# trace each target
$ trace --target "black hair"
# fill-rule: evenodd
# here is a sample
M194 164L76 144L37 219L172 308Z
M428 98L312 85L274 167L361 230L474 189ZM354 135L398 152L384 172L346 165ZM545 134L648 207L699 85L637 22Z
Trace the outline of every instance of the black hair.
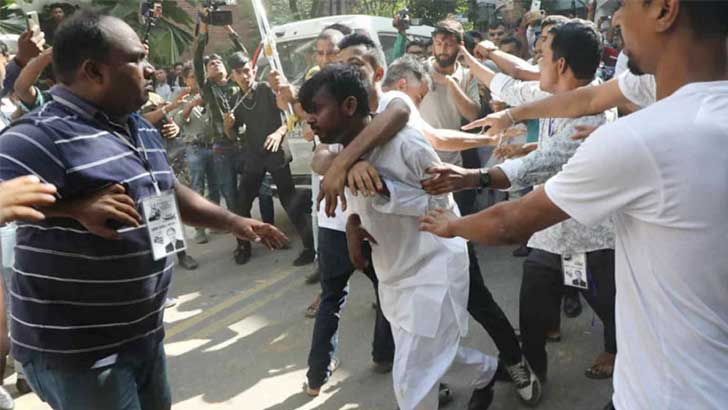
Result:
M424 50L423 51L427 48L427 44L424 40L417 38L415 38L407 43L405 50L407 51L412 46L416 46L420 47Z
M228 58L227 63L228 67L232 70L243 67L250 62L249 58L244 52L239 51L231 54Z
M338 44L339 51L351 47L360 46L364 46L367 51L366 55L370 61L371 64L375 66L375 68L385 68L385 64L380 49L370 37L359 33L353 33L344 37Z
M9 49L6 43L2 41L0 41L0 55L7 57L9 56Z
M340 32L345 36L350 34L354 31L348 26L340 23L335 23L325 27L324 30L331 29L336 30Z
M690 17L691 25L694 32L700 37L706 38L709 37L724 37L728 36L728 3L724 0L690 0L690 1L680 1L680 7L687 11Z
M299 100L303 108L307 112L313 112L313 99L321 90L325 90L340 104L344 102L348 97L355 97L357 101L357 107L356 114L363 116L369 115L370 112L368 99L369 97L366 84L357 68L346 64L335 63L327 66L317 73L303 84L299 92Z
M575 19L565 24L559 25L551 29L550 34L552 38L551 48L553 52L553 61L563 57L573 72L576 78L584 80L593 79L602 57L603 49L603 42L595 24L587 20Z
M182 66L184 69L185 64L181 62L178 62L174 64L173 67L174 68L176 68L178 66Z
M518 51L523 49L523 45L521 41L517 38L514 36L510 35L505 37L501 40L500 45L502 46L506 44L513 44L517 47Z
M108 58L112 45L102 29L102 20L115 18L110 16L105 16L88 9L84 9L65 20L60 24L54 35L53 64L57 78L64 84L71 84L75 74L84 61L89 60L100 62L106 62Z
M192 64L190 63L188 63L183 65L183 68L180 75L183 78L181 79L186 79L194 70L194 68Z
M208 63L213 60L218 60L223 61L222 57L219 54L213 53L204 57L203 60L204 65L207 66Z
M541 27L554 26L559 26L563 24L565 24L571 21L571 19L567 17L560 15L550 15L543 19L541 23Z
M473 39L473 41L477 42L481 41L485 38L483 34L479 31L475 30L472 30L465 33L468 35Z

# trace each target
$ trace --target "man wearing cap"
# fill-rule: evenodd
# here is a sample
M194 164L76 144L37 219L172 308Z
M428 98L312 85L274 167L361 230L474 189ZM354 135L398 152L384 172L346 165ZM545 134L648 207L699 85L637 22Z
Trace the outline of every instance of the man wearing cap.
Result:
M232 111L234 103L233 98L239 90L233 81L228 81L228 73L222 58L217 54L211 54L205 57L204 51L209 39L207 25L203 20L200 24L199 35L196 40L194 51L193 62L195 76L210 119L210 129L213 135L209 138L212 142L214 171L218 181L220 193L225 200L228 209L235 210L237 197L237 171L238 155L236 141L225 136L223 119L226 114ZM231 38L237 49L241 51L245 50L232 31Z

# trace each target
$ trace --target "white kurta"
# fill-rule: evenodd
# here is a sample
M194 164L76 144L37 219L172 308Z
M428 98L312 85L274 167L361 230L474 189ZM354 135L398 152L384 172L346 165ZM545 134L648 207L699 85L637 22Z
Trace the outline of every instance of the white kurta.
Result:
M461 238L445 239L419 231L418 218L430 209L439 208L458 210L451 195L435 197L427 195L421 187L420 182L429 177L425 171L428 167L441 164L440 159L421 132L408 125L390 142L373 150L366 158L377 170L390 191L390 197L365 198L361 196L351 198L352 211L360 215L363 225L377 241L379 245L372 245L372 260L379 279L379 292L383 313L391 323L396 347L393 374L396 395L401 410L437 408L437 395L432 393L439 381L454 361L464 364L472 370L474 386L481 387L488 383L497 368L496 360L476 351L459 347L461 337L467 335L468 319L467 305L469 288L468 258L466 241Z

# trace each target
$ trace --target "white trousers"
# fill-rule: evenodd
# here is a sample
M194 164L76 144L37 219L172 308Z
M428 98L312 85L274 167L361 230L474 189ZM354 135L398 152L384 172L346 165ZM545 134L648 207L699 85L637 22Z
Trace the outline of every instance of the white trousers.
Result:
M436 410L438 406L438 389L440 380L449 371L457 370L473 389L485 387L494 376L497 368L497 359L486 355L477 350L460 346L461 336L448 295L444 300L439 329L434 338L419 336L393 324L391 326L395 344L395 354L393 366L393 381L395 394L400 410Z

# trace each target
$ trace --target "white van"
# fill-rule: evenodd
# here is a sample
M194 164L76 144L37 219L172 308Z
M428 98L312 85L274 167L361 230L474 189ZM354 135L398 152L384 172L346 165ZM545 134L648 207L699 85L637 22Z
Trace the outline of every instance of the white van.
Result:
M315 65L314 53L315 49L315 40L324 28L336 23L343 24L355 30L365 30L376 43L381 47L389 64L392 49L398 32L392 25L392 18L361 15L341 15L313 19L290 23L273 27L272 30L277 37L277 47L284 73L289 82L297 86L302 84L307 71ZM294 179L297 185L310 185L310 164L312 157L313 144L297 136L289 138L289 144L293 157L291 168ZM412 26L406 31L410 38L430 39L434 28L429 26ZM256 56L259 80L265 81L269 71L267 59L262 56ZM261 51L259 47L257 54Z

